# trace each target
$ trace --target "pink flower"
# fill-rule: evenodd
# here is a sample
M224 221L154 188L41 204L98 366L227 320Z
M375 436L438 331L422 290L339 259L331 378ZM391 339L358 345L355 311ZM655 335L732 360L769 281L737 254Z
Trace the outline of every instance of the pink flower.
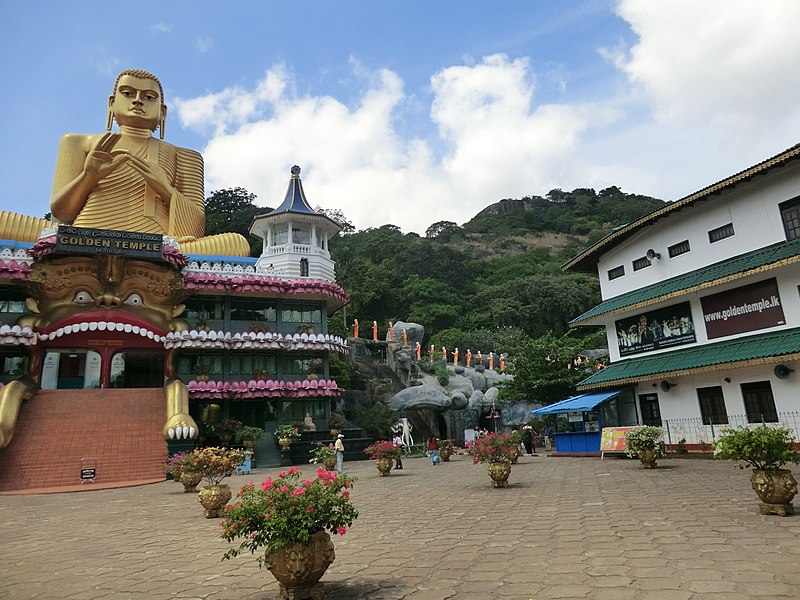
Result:
M307 508L307 512L309 513L313 513L315 509L314 508L313 506L308 506Z
M298 487L296 488L295 488L293 493L295 496L299 496L303 495L306 490L306 488L302 487Z
M342 536L346 534L347 530L348 529L344 526L339 526L337 529L337 534Z
M295 474L299 473L299 468L296 467L292 467L288 469L289 474Z
M350 495L348 491L347 492L346 490L342 492L342 497L346 499L349 499Z
M303 481L303 485L306 487L308 487L312 485L312 481L310 479L306 479Z
M274 481L269 477L264 481L262 483L262 491L266 491L273 487Z
M284 493L286 493L288 491L288 487L287 485L283 485L281 488L281 492Z
M270 519L270 515L269 513L265 513L264 517L267 521L268 520Z
M279 478L283 478L285 477L287 473L284 471L283 471L279 473Z

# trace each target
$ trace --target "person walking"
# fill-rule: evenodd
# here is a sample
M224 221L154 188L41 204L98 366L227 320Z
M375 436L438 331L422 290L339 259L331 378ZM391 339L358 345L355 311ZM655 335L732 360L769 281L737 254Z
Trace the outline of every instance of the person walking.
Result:
M338 474L342 474L343 472L344 451L345 451L344 443L343 441L345 436L342 434L338 434L337 439L334 446L336 453L336 470Z
M400 432L395 432L393 439L393 444L401 449L401 454L403 448L403 440ZM403 469L403 463L402 465L401 455L395 458L395 469Z
M441 461L439 450L438 439L432 435L429 439L427 446L427 452L434 466Z

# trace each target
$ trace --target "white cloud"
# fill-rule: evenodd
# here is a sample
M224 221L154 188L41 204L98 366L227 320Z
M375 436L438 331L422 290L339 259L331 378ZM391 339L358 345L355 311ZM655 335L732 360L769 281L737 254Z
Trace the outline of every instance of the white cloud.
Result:
M210 135L205 151L208 191L240 185L257 194L262 205L276 206L283 200L291 164L301 164L306 191L312 205L342 209L359 229L391 223L421 233L436 220L466 222L485 206L504 198L546 193L553 188L620 186L623 190L675 200L795 144L800 118L800 106L792 95L800 86L800 70L793 68L800 46L793 24L800 21L800 2L777 0L768 3L745 0L674 0L668 3L621 0L616 8L638 37L633 45L597 49L619 71L618 86L606 97L537 105L536 83L553 75L534 71L535 59L494 54L443 68L431 75L429 93L406 93L400 74L384 69L370 71L351 58L351 88L363 90L355 103L349 104L329 95L297 94L294 78L282 65L273 66L253 88L233 87L175 103L183 124ZM427 121L410 124L402 120L428 112ZM400 132L421 132L416 139Z
M162 22L160 22L151 26L151 32L156 33L154 34L169 33L171 30L171 26Z
M546 106L532 108L533 89L530 65L525 59L511 60L500 54L487 57L473 67L450 67L433 76L431 116L435 130L429 139L404 139L398 134L395 120L408 99L399 76L390 70L367 72L353 61L353 75L366 81L366 89L356 106L351 107L330 96L296 96L291 78L280 65L270 70L253 91L235 87L197 98L175 101L183 125L199 129L212 128L213 135L204 151L208 190L240 185L257 194L261 204L277 206L283 198L291 164L301 164L306 191L312 204L340 208L360 228L392 223L407 231L423 233L430 224L439 220L467 221L485 206L501 198L529 194L559 181L562 174L578 169L569 159L580 134L588 125L588 107ZM436 157L432 146L444 147L444 155Z
M622 47L599 50L628 77L629 85L614 102L629 115L622 126L601 140L591 139L587 149L603 157L592 169L605 182L617 180L629 190L670 199L679 198L783 150L796 142L800 112L795 90L800 89L800 72L794 67L800 48L794 25L800 18L800 4L792 0L721 0L653 2L621 0L617 13L628 22L639 40L629 49Z
M196 47L200 53L206 53L210 51L213 47L213 40L208 37L198 37L196 40Z

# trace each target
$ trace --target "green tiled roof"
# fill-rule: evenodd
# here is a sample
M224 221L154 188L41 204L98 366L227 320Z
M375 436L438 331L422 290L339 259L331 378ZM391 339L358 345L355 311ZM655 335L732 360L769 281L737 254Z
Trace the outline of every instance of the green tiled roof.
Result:
M800 327L750 336L731 341L720 342L639 358L619 361L592 375L578 384L578 389L584 390L605 387L668 376L707 371L719 370L721 365L727 365L731 363L748 363L752 364L777 362L776 358L793 360L800 357Z
M725 260L624 294L607 299L570 322L570 326L580 325L582 322L598 316L642 304L650 304L700 289L713 286L735 278L744 276L755 270L789 259L800 260L800 238L788 242L784 241Z

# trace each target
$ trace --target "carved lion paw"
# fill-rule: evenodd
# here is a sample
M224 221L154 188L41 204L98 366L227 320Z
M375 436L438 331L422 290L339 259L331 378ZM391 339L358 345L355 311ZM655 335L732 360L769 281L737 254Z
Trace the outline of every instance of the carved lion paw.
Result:
M192 417L187 414L180 413L170 417L164 427L163 432L167 440L195 439L198 434L198 426Z

